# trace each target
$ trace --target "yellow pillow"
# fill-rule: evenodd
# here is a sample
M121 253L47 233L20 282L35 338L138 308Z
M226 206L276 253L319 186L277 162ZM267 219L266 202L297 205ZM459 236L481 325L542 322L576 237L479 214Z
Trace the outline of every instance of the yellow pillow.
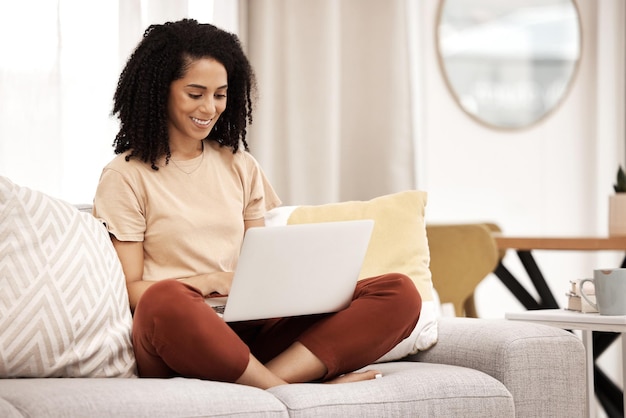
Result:
M419 320L412 334L379 360L379 362L395 360L428 348L436 343L438 335L437 325L438 307L434 294L429 266L430 258L424 218L427 193L415 189L379 197L366 201L351 201L315 206L293 206L274 209L266 216L266 225L311 223L361 219L373 219L375 223L370 242L359 278L362 279L392 272L404 273L413 280L422 298L422 307Z
M371 238L359 279L363 279L387 273L396 272L405 274L413 280L423 300L433 300L431 275L429 268L429 252L427 242L424 217L427 196L425 192L412 190L379 197L368 201L352 201L315 206L297 206L288 218L288 224L312 223L362 219L373 219L375 223Z

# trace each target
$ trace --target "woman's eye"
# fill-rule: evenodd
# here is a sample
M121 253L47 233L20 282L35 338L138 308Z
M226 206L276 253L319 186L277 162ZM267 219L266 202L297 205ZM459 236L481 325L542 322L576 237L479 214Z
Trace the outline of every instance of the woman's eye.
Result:
M215 97L219 99L224 99L228 96L225 94L216 94Z
M190 93L188 94L190 98L195 99L199 99L203 96L200 94L194 94Z

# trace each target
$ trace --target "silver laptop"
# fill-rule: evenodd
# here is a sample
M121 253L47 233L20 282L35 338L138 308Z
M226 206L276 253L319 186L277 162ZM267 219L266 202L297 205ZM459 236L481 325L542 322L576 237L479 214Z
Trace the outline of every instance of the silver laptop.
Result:
M219 314L223 308L223 319L228 322L324 313L338 311L350 305L374 224L374 220L356 220L269 227L251 228L247 230L228 297L210 297L205 299Z

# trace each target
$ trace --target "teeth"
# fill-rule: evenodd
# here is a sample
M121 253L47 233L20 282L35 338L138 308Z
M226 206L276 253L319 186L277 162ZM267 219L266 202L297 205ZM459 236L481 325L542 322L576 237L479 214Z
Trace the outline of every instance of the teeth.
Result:
M201 125L208 126L210 124L211 120L212 119L207 120L203 120L193 117L192 116L192 120L196 123Z

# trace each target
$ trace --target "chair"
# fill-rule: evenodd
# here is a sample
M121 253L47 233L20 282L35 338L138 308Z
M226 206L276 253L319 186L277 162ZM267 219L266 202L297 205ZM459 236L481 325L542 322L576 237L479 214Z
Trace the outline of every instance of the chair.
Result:
M498 226L492 223L473 223L471 224L433 224L426 227L430 253L430 268L432 276L433 285L437 292L442 303L451 303L454 307L456 316L478 317L474 301L474 292L476 287L486 276L494 271L503 253L498 251L496 242L492 234L501 230Z

